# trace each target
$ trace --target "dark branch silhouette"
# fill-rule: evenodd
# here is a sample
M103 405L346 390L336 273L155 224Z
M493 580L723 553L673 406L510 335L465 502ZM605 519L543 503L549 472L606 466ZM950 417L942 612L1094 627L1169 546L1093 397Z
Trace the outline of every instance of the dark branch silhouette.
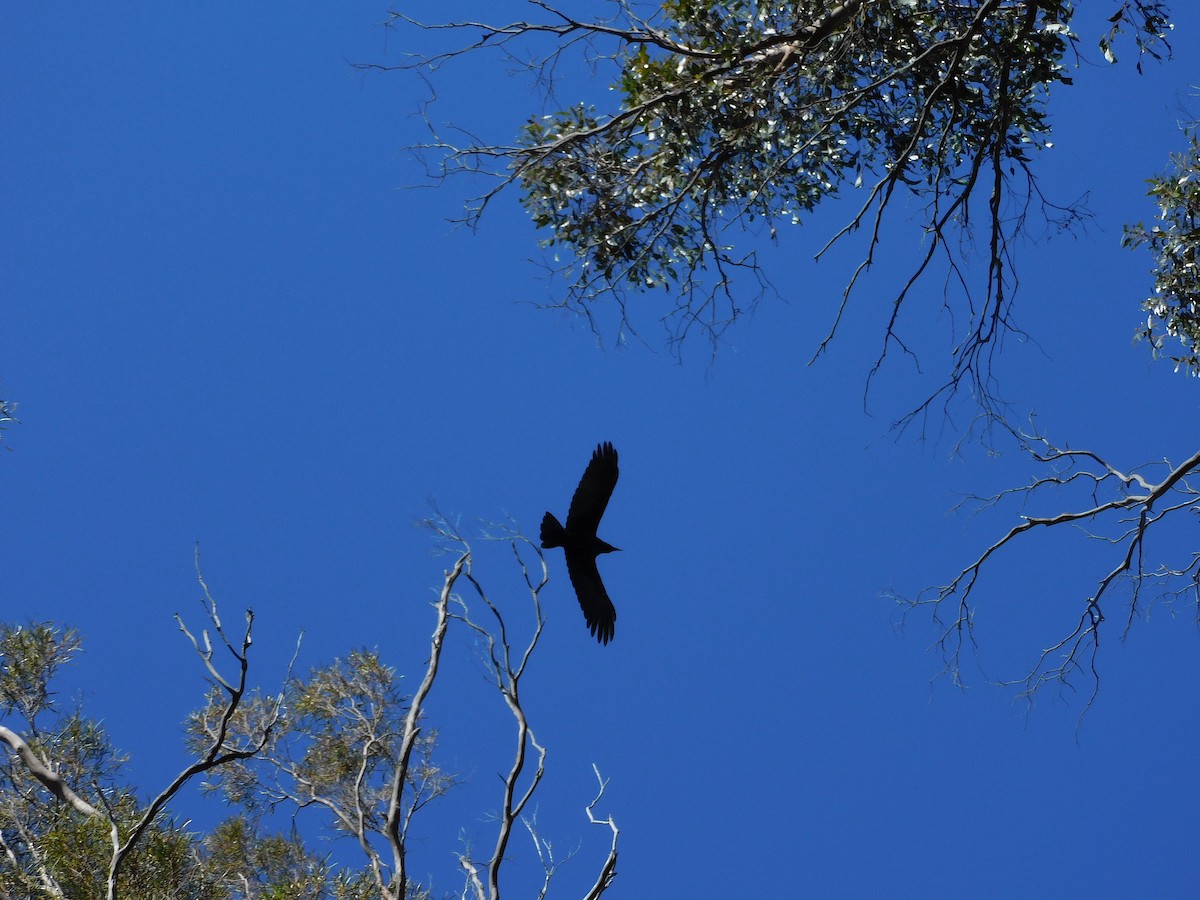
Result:
M617 453L610 442L604 442L597 447L573 495L565 527L549 512L545 512L540 531L541 546L545 549L560 547L564 549L569 576L591 632L604 645L614 637L616 612L602 582L596 563L597 555L619 550L597 537L599 524L619 476Z

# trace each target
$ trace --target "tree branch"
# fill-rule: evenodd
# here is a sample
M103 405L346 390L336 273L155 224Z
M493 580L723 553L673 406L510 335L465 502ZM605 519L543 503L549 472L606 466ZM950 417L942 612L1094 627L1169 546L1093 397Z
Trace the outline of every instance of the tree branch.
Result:
M1052 681L1067 686L1072 674L1086 670L1094 686L1083 712L1094 702L1099 684L1097 662L1106 599L1118 583L1128 580L1131 592L1123 639L1131 629L1145 585L1154 582L1166 586L1179 579L1186 580L1200 604L1200 553L1193 553L1184 565L1153 565L1145 558L1149 539L1165 520L1186 509L1200 515L1200 488L1187 482L1200 471L1200 451L1175 466L1164 463L1167 473L1156 483L1139 472L1120 469L1094 451L1057 447L1035 431L1031 434L1011 432L1037 468L1047 470L1022 487L1006 489L988 497L971 497L981 508L992 507L1011 497L1027 503L1043 500L1046 491L1083 490L1088 501L1041 515L1021 515L1021 521L981 552L947 584L910 599L896 598L908 611L927 605L943 629L937 644L946 659L945 671L959 684L962 650L969 644L975 648L973 598L985 569L995 564L992 559L1031 530L1074 526L1090 537L1120 548L1113 566L1097 579L1095 590L1083 599L1079 616L1067 633L1041 651L1026 677L1001 683L1021 686L1021 694L1030 700L1040 687ZM942 609L949 605L955 612L943 619Z
M609 852L594 885L585 896L584 900L597 900L607 889L615 879L618 854L619 830L611 815L602 819L596 817L593 811L604 795L608 782L601 777L598 767L593 763L593 770L599 783L599 789L597 795L585 809L590 824L606 826L611 830L611 842Z
M101 815L98 810L74 792L59 775L46 765L25 741L15 732L4 726L0 726L0 739L7 743L32 775L54 796L60 801L67 803L80 813L87 816L96 816Z
M401 740L399 758L392 785L386 819L386 833L392 848L396 878L396 897L402 900L408 897L406 847L401 835L401 822L402 796L409 772L411 754L420 732L418 723L423 712L424 704L436 677L449 618L449 606L456 581L470 562L470 549L461 554L452 569L446 573L442 589L436 604L437 620L431 641L431 649L424 678L411 701Z
M275 703L273 711L262 725L258 740L245 747L230 746L227 742L230 732L230 723L240 707L247 687L248 651L252 643L253 611L246 610L246 623L239 649L233 645L223 631L216 601L211 594L199 568L199 551L197 546L196 553L197 577L202 589L206 611L220 640L238 663L238 675L235 683L224 678L213 662L213 647L207 631L203 629L200 641L190 632L179 615L175 617L180 629L189 640L212 678L227 693L227 700L216 731L206 752L197 760L183 769L168 786L153 799L123 841L119 841L118 820L110 814L114 851L110 864L107 885L108 900L116 900L118 878L122 867L142 836L178 791L195 777L229 763L253 757L269 741L271 732L283 712L281 698Z
M1045 204L1029 166L1029 153L1046 144L1045 97L1058 82L1070 83L1059 60L1072 43L1069 5L982 0L976 4L887 6L848 0L816 12L804 5L774 7L758 18L716 7L709 16L674 7L653 26L639 18L628 1L617 0L611 20L584 22L544 2L533 3L550 21L490 25L470 20L431 26L397 14L395 21L430 31L477 32L474 42L396 67L434 70L454 57L523 40L550 39L553 48L528 66L542 72L571 50L597 42L617 72L618 102L602 113L582 103L527 122L516 144L444 140L426 118L434 140L411 149L441 158L430 170L435 180L468 173L492 176L494 183L470 203L463 221L474 226L497 194L515 184L547 247L564 248L572 261L547 266L569 282L561 307L575 310L599 333L596 301L613 300L619 317L618 340L637 333L631 296L661 289L674 297L659 308L669 343L678 348L694 327L707 333L715 348L725 329L771 289L754 251L735 252L728 235L761 220L774 238L779 221L796 223L852 180L857 189L866 175L874 182L858 211L816 256L860 229L867 230L860 263L853 268L828 333L812 357L818 358L837 332L861 278L872 267L888 209L899 187L924 200L926 245L895 298L866 390L890 353L918 358L902 331L901 312L934 263L944 258L949 284L962 286L962 302L943 296L943 307L966 312L967 331L951 335L952 363L943 382L896 423L910 424L942 397L947 405L965 387L992 413L998 405L990 364L1004 335L1019 331L1010 314L1017 285L1009 244L1024 230L1026 211L1038 200L1061 229L1083 219L1081 207ZM979 244L988 264L974 298L966 262L973 257L972 211L986 205L986 229ZM740 273L758 289L743 297L733 284Z

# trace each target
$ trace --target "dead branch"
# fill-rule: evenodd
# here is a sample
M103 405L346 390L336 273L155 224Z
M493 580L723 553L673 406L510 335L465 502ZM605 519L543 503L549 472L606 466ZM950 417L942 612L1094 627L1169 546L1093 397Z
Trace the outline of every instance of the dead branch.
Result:
M431 641L431 649L424 678L411 701L401 741L399 759L394 775L386 819L386 831L393 854L396 883L394 896L402 900L408 896L406 844L401 835L402 803L403 792L408 779L411 755L420 732L419 721L424 709L424 704L436 678L444 640L450 617L449 610L453 589L458 578L469 565L471 552L467 548L458 559L452 569L446 573L442 590L436 604L437 620Z
M610 829L612 837L609 852L596 881L584 900L597 900L611 884L615 878L618 853L619 830L611 815L602 819L596 817L593 811L604 795L608 781L602 778L598 767L593 763L593 769L599 784L598 794L586 808L587 817L591 824L606 826Z
M486 649L486 658L491 678L513 717L516 728L516 742L513 761L503 780L503 795L494 851L485 866L488 876L488 898L496 900L500 897L500 874L506 851L513 829L543 778L545 768L546 748L540 744L528 722L520 697L520 682L543 631L544 621L540 604L540 592L549 579L545 563L536 545L515 534L509 541L531 597L535 614L534 631L520 652L516 652L508 637L508 630L503 617L481 584L468 569L466 575L479 598L494 616L495 632L474 620L466 603L459 599L457 616L481 638ZM535 580L520 552L520 545L530 546L537 555L541 576ZM535 757L534 771L527 780L524 788L519 787L531 749Z
M910 599L896 597L908 610L929 606L942 631L937 643L946 661L945 671L959 685L963 649L976 648L973 599L985 570L996 566L994 558L1022 535L1033 530L1072 526L1089 538L1112 545L1116 552L1113 565L1098 578L1094 590L1081 601L1080 614L1066 634L1040 651L1029 672L1022 679L1001 683L1019 686L1023 697L1031 700L1040 687L1052 682L1068 686L1073 675L1086 671L1094 685L1084 711L1094 702L1100 682L1097 661L1107 600L1118 584L1128 583L1130 594L1122 638L1126 637L1139 612L1146 585L1157 584L1164 588L1159 595L1180 595L1183 591L1165 589L1182 578L1200 605L1200 552L1195 552L1181 565L1154 564L1147 557L1149 541L1167 519L1175 521L1182 510L1200 514L1200 487L1188 481L1200 471L1200 451L1176 466L1163 460L1166 473L1155 482L1140 471L1121 469L1093 450L1058 447L1034 429L1034 433L1012 432L1039 473L1024 486L1006 489L990 496L968 498L980 508L989 508L1009 499L1018 499L1024 504L1061 503L1045 496L1071 490L1084 492L1085 502L1041 515L1020 515L1020 521L980 553L948 583Z

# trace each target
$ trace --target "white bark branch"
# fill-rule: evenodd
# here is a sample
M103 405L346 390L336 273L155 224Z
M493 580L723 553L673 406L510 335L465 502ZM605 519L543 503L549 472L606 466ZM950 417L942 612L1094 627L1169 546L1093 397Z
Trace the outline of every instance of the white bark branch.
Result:
M39 757L20 735L5 726L0 726L0 739L7 743L31 774L54 796L60 801L67 803L83 815L92 816L101 815L99 811L85 800L76 794L57 772L44 762Z
M1138 612L1145 584L1183 579L1200 594L1200 553L1193 553L1184 565L1153 565L1147 562L1147 545L1152 532L1184 510L1200 513L1200 486L1190 485L1187 477L1200 474L1200 451L1172 467L1155 483L1140 472L1118 468L1094 451L1055 447L1043 435L1014 433L1032 462L1051 471L1033 478L1026 486L1006 489L991 496L970 498L989 508L1008 498L1019 498L1027 504L1052 489L1087 488L1089 502L1039 515L1021 514L1021 521L988 546L949 583L911 599L897 598L909 609L928 605L943 628L938 644L946 659L946 672L958 683L963 648L975 645L973 599L985 570L996 565L994 558L1029 531L1065 526L1086 527L1085 534L1120 548L1113 565L1098 578L1094 590L1082 600L1082 608L1072 628L1063 637L1046 645L1024 679L1002 683L1022 686L1022 694L1030 699L1047 682L1069 683L1073 673L1088 672L1094 685L1084 713L1099 690L1099 673L1096 665L1107 598L1118 583L1127 580L1132 584L1124 637ZM955 611L946 618L941 611L948 606Z
M408 896L406 844L402 837L402 801L405 784L408 778L411 755L420 731L418 723L423 711L425 701L436 678L444 640L450 617L449 608L455 583L471 560L468 550L459 557L451 571L446 573L442 589L436 605L437 621L431 640L431 650L424 678L411 701L401 741L399 758L392 785L386 820L386 832L392 848L396 885L393 896L403 900Z

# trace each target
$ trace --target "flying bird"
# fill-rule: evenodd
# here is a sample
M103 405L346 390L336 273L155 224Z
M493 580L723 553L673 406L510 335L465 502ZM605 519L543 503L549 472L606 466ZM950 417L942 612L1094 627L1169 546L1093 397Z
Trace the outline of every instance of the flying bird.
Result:
M597 555L619 550L597 537L599 524L618 479L618 455L610 442L604 442L597 447L574 493L564 527L551 512L546 512L540 527L541 547L545 549L560 547L564 549L568 573L591 633L604 645L614 637L616 612L602 582L596 563Z

